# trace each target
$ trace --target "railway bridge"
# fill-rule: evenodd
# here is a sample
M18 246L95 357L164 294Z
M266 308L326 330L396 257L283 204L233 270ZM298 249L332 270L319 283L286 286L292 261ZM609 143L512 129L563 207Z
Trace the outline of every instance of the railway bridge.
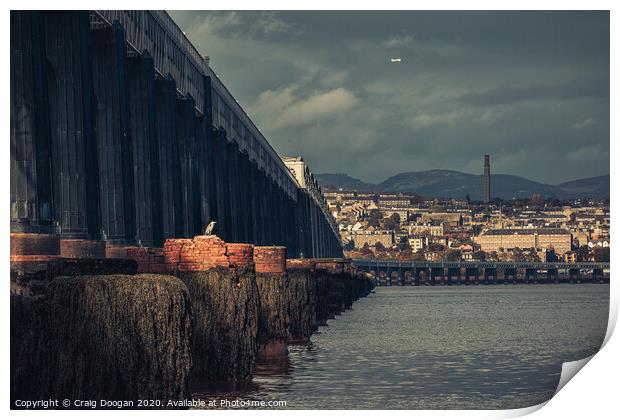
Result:
M202 233L210 221L217 221L215 233L227 242L285 246L289 257L342 257L342 246L335 221L328 211L319 186L306 165L302 174L293 174L209 65L208 58L201 56L166 12L161 11L11 11L11 135L11 255L40 260L52 255L98 258L123 254L124 247L161 247L166 238L188 238Z
M547 262L483 262L479 261L453 262L405 261L391 260L352 260L353 264L358 271L365 272L373 278L376 285L455 285L486 284L549 283L567 282L571 283L592 282L609 282L609 275L610 263L588 262L575 263Z

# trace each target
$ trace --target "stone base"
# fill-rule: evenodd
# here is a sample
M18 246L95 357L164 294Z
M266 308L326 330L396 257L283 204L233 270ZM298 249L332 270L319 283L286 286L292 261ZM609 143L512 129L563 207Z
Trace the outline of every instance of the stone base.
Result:
M163 274L167 273L166 264L165 266L164 249L162 248L148 247L127 247L126 250L127 255L125 258L131 259L137 262L138 266L137 270L140 273L156 273Z
M300 269L315 270L316 268L316 261L312 259L287 259L286 261L286 265L287 269Z
M254 246L254 257L255 269L257 273L273 273L282 274L286 272L286 247L278 246Z
M257 356L258 361L266 360L279 359L286 358L288 354L288 346L285 340L274 340L263 344L259 344Z
M132 247L128 245L124 245L112 244L106 243L105 248L105 258L119 258L124 259L128 257L128 249Z
M326 270L332 273L339 274L345 272L345 261L342 259L324 259L316 262L316 268Z
M217 267L234 268L252 268L254 263L253 260L253 250L254 246L252 244L230 243L225 242L215 235L200 235L190 239L183 238L179 239L170 238L165 241L163 253L167 270L172 273L181 272L185 272L206 271Z
M11 259L14 256L60 256L60 236L55 234L21 233L10 233L10 249Z
M72 239L60 239L60 252L62 257L67 258L79 258L100 259L104 259L106 256L106 247L104 241L96 240Z
M234 243L226 243L226 254L228 257L229 263L231 267L236 267L245 268L252 267L253 263L253 250L254 246L252 244Z

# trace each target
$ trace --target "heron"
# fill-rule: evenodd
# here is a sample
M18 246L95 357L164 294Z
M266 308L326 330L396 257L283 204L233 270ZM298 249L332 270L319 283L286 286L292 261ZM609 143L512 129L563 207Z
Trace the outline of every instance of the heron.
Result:
M215 221L211 221L208 225L205 230L205 235L212 235L213 233L213 231L217 222Z

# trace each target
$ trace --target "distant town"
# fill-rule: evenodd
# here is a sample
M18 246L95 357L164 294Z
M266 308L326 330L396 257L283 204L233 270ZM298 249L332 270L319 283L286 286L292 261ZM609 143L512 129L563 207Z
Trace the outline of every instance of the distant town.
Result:
M483 201L474 201L467 199L425 199L414 192L387 193L324 188L323 194L329 211L334 217L348 257L368 259L389 259L423 261L501 261L546 262L608 262L610 257L610 219L608 199L586 199L560 200L535 194L531 197L508 200L492 199L492 181L489 165L489 156L484 156Z

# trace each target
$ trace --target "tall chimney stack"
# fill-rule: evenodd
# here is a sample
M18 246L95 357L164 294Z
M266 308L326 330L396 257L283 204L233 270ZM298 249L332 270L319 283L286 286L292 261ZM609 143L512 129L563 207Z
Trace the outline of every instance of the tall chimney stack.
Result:
M490 159L489 155L484 155L484 161L483 184L483 201L488 204L491 200L490 179Z

